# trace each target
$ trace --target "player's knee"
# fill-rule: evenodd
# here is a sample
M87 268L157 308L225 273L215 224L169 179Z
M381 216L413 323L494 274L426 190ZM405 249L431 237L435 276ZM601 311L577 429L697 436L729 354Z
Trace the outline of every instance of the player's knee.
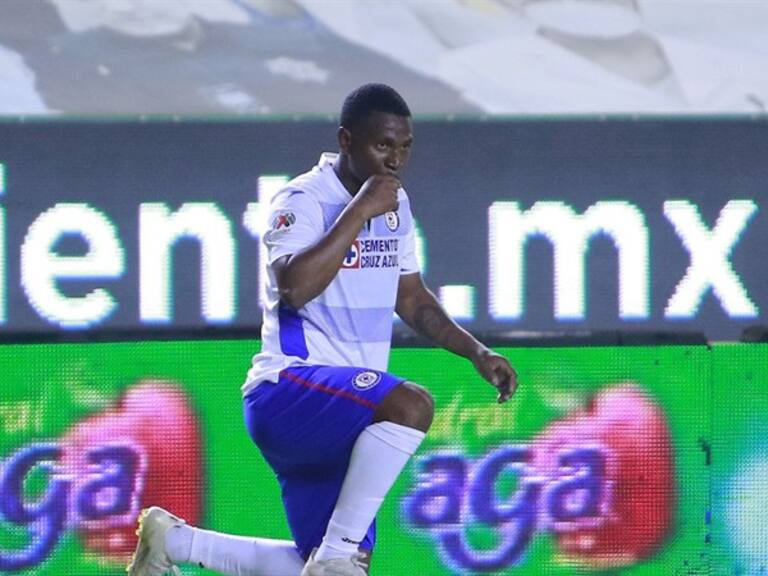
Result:
M434 414L434 401L432 395L423 387L410 382L404 382L392 391L377 409L376 416L377 421L389 421L426 432L431 424Z
M413 417L418 420L425 429L431 424L434 414L434 400L430 392L423 387L412 383L405 383L409 391L410 397L409 402L414 412Z

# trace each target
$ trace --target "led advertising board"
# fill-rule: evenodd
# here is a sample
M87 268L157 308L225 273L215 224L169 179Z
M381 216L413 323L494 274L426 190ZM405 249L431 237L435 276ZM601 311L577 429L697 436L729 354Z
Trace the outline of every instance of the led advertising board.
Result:
M768 299L768 269L763 265L768 236L765 209L768 199L768 124L761 120L562 120L415 122L415 148L403 181L417 219L418 251L424 276L449 311L471 330L487 332L698 331L713 340L737 340L745 326L764 323ZM74 123L0 123L0 334L215 328L255 330L260 325L259 266L268 199L289 178L311 168L322 151L336 150L334 121Z
M429 387L436 400L436 415L426 441L401 475L380 512L373 574L597 574L756 573L768 560L764 515L766 454L763 440L768 423L766 344L660 347L500 348L516 364L522 386L507 405L496 405L492 388L478 379L468 362L437 349L394 349L390 370ZM4 384L0 404L0 572L82 576L120 574L134 545L135 516L144 505L159 504L206 528L243 535L290 539L276 480L247 435L243 424L239 386L259 341L231 340L9 345L0 348ZM204 573L196 568L185 567L185 574Z

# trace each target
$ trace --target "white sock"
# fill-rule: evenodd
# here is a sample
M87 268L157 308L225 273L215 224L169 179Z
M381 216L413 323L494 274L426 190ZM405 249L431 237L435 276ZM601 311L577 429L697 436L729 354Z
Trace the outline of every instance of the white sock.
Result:
M204 530L184 525L168 529L165 536L166 551L171 561L177 564L190 563L230 576L299 576L305 563L296 549L295 544L291 541L241 537Z
M165 534L165 551L171 561L176 564L185 563L189 562L192 546L194 529L185 524L170 527Z
M416 429L385 421L373 424L365 428L356 441L352 451L349 465L339 497L322 542L315 556L316 561L349 556L358 551L359 543L363 540L385 497L409 459L413 455L424 438L426 434Z

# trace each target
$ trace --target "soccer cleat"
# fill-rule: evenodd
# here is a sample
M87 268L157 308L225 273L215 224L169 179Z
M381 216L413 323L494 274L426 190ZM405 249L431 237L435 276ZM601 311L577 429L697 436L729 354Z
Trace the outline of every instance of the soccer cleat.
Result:
M346 558L337 558L325 560L315 560L315 555L318 549L314 549L310 556L302 571L300 576L367 576L366 566L366 555L362 553L357 553L350 557Z
M159 507L150 507L142 511L139 517L139 527L137 531L138 541L136 549L126 570L129 576L162 576L168 573L178 576L181 574L178 568L169 558L165 549L165 535L168 529L186 522Z

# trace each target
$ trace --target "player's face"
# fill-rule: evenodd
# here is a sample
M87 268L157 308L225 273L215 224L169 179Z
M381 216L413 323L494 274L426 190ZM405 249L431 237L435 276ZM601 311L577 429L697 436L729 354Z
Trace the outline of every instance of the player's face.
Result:
M408 162L413 140L411 118L389 113L373 112L349 133L346 152L349 156L351 172L360 183L364 182L369 177L373 175L386 174L398 175Z

